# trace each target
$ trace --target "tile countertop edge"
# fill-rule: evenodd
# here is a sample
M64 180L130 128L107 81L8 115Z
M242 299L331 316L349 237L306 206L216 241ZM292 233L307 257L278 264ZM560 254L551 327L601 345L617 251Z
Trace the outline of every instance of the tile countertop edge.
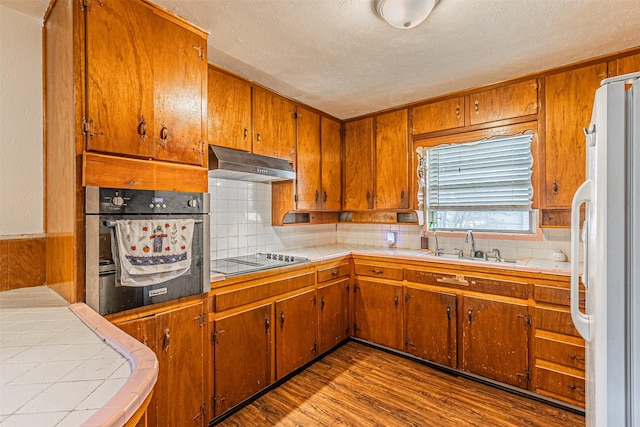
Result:
M517 264L513 264L505 262L498 263L482 261L483 262L452 259L430 255L430 252L426 252L418 249L408 249L348 246L349 247L334 247L330 246L325 248L321 247L317 247L313 248L315 253L308 256L310 262L317 262L328 261L334 258L351 255L358 256L373 256L384 258L402 259L429 263L433 262L442 264L465 265L477 267L488 267L510 271L549 274L563 276L570 276L570 263L541 260L528 258ZM292 254L305 254L303 249L286 251ZM318 255L318 251L325 252ZM581 268L580 275L582 272L582 263Z
M89 328L130 362L132 367L132 374L122 387L106 404L82 424L85 426L112 426L122 427L137 411L152 391L157 379L159 365L155 354L147 347L121 330L83 303L77 303L69 306L70 310Z

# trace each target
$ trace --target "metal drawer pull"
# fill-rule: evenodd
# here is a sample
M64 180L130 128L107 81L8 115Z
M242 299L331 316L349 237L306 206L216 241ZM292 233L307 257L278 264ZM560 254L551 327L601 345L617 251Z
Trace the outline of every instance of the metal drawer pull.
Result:
M376 274L383 274L384 272L384 270L379 270L371 269L371 273Z
M169 329L165 329L164 331L163 342L163 351L167 352L170 344L170 338Z
M285 319L285 316L283 311L281 311L280 315L281 327L283 327Z
M572 354L568 354L568 357L575 360L580 363L584 363L585 361L585 359L576 355Z
M568 384L567 386L568 388L581 394L584 394L585 392L584 388L576 386L575 384Z

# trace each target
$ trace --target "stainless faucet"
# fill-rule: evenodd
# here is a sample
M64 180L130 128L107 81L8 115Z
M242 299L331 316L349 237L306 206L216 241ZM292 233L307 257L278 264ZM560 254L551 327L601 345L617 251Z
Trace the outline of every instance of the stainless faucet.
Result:
M444 253L444 249L440 248L439 245L438 241L437 232L435 229L433 233L435 240L436 245L435 252L435 256L440 256Z
M469 237L471 237L471 244L470 257L475 257L475 241L473 233L473 232L471 229L467 231L465 239L465 243L469 243Z

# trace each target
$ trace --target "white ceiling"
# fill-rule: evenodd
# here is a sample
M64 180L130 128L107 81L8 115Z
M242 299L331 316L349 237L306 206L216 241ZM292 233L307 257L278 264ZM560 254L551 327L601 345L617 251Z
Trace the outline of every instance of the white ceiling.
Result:
M372 0L154 0L160 5L187 19L210 33L208 44L210 61L264 85L276 91L342 119L348 118L467 88L479 86L633 47L640 46L640 0L441 0L427 20L413 29L398 30L379 19L372 11ZM50 0L0 0L1 4L41 19Z

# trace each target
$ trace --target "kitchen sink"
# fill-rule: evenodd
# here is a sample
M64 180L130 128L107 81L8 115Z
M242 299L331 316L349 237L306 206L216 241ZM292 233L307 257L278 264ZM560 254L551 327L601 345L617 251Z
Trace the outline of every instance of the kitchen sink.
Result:
M456 254L447 254L435 255L435 253L425 253L424 256L427 257L435 259L433 260L440 259L451 261L478 262L478 263L491 264L498 263L496 264L517 265L524 265L524 261L511 258L502 258L499 262L495 260L495 257L490 257L488 260L483 257L477 257L463 256L461 257Z

